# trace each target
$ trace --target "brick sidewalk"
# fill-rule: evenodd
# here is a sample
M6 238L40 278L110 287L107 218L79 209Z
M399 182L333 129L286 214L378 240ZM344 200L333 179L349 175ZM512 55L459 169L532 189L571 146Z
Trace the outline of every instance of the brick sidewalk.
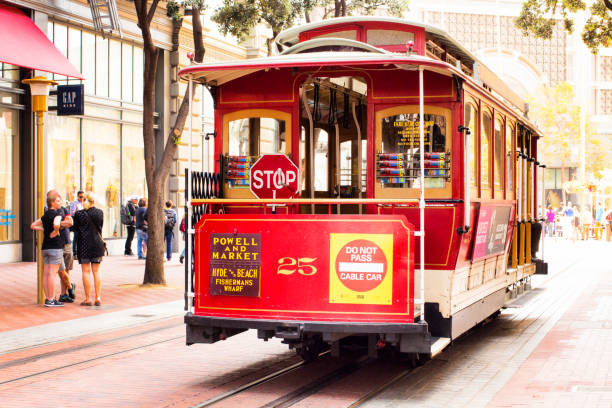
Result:
M61 308L46 308L36 304L36 263L22 263L0 264L0 274L3 278L0 287L0 332L85 317L137 307L183 299L184 285L184 266L178 263L177 257L165 265L166 287L140 287L144 274L144 261L132 257L111 256L105 257L101 266L103 307L83 307L78 304L84 299L81 271L77 261L71 275L71 281L77 284L76 301ZM56 278L56 296L59 292L59 278Z

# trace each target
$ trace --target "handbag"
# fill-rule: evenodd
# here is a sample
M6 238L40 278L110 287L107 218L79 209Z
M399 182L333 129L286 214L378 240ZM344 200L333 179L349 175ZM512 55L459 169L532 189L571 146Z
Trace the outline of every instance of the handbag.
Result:
M105 240L102 237L101 232L95 225L88 212L86 210L85 213L87 215L90 226L94 228L94 229L97 233L98 237L101 241L103 246L105 255L108 256L109 254Z

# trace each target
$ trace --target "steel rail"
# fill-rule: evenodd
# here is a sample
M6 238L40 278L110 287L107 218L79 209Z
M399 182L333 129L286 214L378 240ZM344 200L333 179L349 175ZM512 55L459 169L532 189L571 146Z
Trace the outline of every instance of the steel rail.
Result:
M299 362L271 373L224 393L191 407L194 408L201 408L208 407L233 396L271 380L281 376L307 364L306 360ZM320 357L330 353L330 351L325 351L319 354Z

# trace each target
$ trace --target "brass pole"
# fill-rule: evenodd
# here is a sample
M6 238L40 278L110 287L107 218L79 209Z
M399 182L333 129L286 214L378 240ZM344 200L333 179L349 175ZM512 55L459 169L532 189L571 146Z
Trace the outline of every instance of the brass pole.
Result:
M36 111L37 142L37 202L38 218L42 217L44 213L45 203L44 180L44 111ZM37 304L44 304L44 294L42 282L44 265L42 258L42 253L43 231L37 231Z

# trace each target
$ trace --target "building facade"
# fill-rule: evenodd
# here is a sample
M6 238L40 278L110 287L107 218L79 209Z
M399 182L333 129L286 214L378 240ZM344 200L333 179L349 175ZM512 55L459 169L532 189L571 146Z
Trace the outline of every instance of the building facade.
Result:
M67 202L74 200L77 190L92 191L96 197L98 207L104 211L105 220L103 234L112 255L122 253L126 231L120 220L120 208L131 194L146 197L147 191L144 167L144 147L142 133L143 67L143 48L132 1L120 0L116 2L122 30L111 34L95 31L91 10L86 0L61 0L50 2L39 0L0 0L0 5L16 8L25 13L77 70L85 77L83 81L0 62L0 262L31 261L35 256L34 235L29 227L38 212L36 208L36 135L28 88L20 80L40 74L61 84L85 84L85 115L60 117L51 109L45 115L45 141L44 146L45 168L44 190L57 189ZM160 50L156 82L156 142L162 147L174 121L186 87L176 76L178 69L189 63L186 53L193 48L190 18L185 18L179 33L179 47L173 46L172 23L163 6L159 6L151 27L155 44ZM203 141L207 129L212 129L213 107L208 91L196 86L194 97L193 124L194 140L193 163L196 170L205 168L206 147ZM209 24L204 26L206 61L246 58L248 50L211 33ZM168 198L182 206L184 168L189 156L187 144L182 142L168 182ZM57 102L53 92L49 98L49 107L56 106ZM189 120L185 132L189 132ZM27 38L22 46L27 47Z

